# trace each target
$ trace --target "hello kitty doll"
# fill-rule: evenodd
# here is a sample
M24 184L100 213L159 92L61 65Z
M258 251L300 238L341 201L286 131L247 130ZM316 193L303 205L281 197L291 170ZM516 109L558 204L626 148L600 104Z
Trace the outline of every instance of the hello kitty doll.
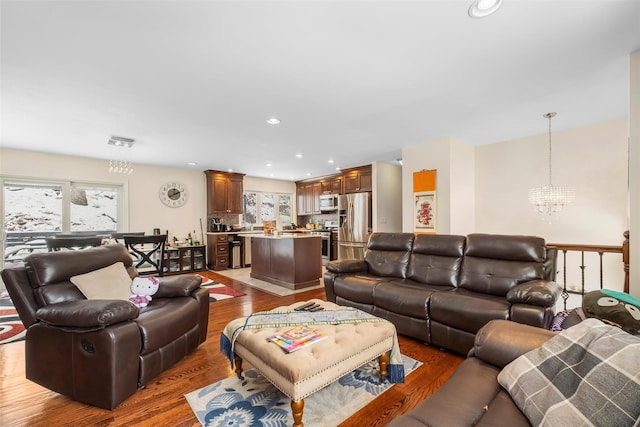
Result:
M155 277L142 278L138 277L133 279L131 287L132 294L129 300L135 305L140 308L146 307L152 299L152 296L158 291L159 285L159 280Z

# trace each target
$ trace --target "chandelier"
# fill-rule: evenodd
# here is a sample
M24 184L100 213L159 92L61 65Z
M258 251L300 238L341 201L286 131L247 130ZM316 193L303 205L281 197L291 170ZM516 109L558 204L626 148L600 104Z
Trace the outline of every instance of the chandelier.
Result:
M552 183L552 170L551 165L552 157L551 134L551 119L556 116L556 112L552 112L542 115L549 120L549 147L548 168L549 184L546 186L533 188L529 190L529 203L535 206L536 211L541 215L542 219L546 219L551 223L553 218L563 209L565 205L569 204L575 197L573 188L564 186L554 186Z
M133 166L131 162L119 160L109 160L109 166L108 171L111 173L132 174L133 170Z

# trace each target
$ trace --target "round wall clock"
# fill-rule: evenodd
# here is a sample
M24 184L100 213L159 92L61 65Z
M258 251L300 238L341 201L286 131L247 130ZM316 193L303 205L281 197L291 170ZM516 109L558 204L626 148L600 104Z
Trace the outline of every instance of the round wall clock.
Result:
M159 197L162 202L166 205L170 207L180 207L184 205L187 199L187 192L185 187L181 184L177 182L167 182L160 187L159 193Z

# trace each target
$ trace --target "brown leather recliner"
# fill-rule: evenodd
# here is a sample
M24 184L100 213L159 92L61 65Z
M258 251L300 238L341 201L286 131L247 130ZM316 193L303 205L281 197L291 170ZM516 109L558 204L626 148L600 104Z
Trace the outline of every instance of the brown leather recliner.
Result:
M393 420L388 427L433 427L494 426L527 427L531 425L529 421L516 405L507 391L501 387L497 380L497 376L506 365L520 356L540 346L555 335L552 331L504 320L493 320L486 324L475 336L475 343L468 357L439 389L409 412Z
M208 291L200 288L201 278L197 276L180 276L160 279L160 288L147 308L139 309L128 301L87 299L71 281L71 277L100 269L122 261L132 279L137 275L131 256L123 245L109 245L102 247L75 251L40 253L28 256L23 267L4 269L1 275L22 322L27 330L25 346L26 378L77 401L111 410L156 376L191 352L207 339L209 304Z

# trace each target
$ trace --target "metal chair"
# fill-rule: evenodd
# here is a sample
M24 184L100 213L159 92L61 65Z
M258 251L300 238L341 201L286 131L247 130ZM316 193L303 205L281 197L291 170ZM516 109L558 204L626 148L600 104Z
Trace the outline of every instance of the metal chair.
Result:
M125 235L124 238L126 247L133 256L137 258L134 262L139 274L157 274L160 276L164 276L164 262L165 242L168 235L157 235L143 236Z
M73 250L85 249L85 248L102 246L102 237L96 236L82 236L74 237L62 236L64 237L56 236L45 238L46 245L49 252L58 251L62 249Z

